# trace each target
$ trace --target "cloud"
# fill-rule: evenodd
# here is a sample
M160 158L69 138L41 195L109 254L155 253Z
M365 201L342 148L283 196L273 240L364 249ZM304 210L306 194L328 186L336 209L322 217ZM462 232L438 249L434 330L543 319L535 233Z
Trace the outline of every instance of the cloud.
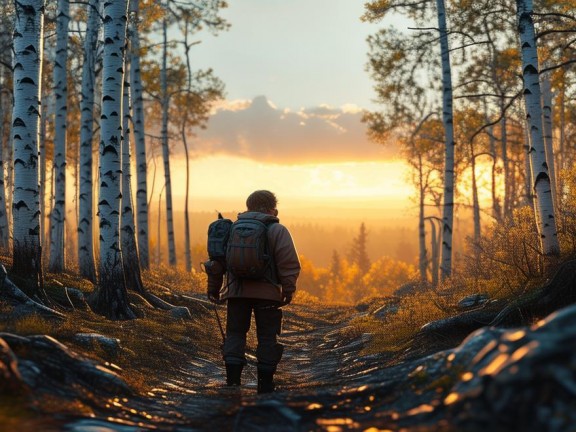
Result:
M258 96L250 102L244 101L227 102L216 107L205 130L199 132L192 145L194 156L199 157L217 154L223 154L244 157L263 162L289 164L323 162L367 161L388 160L396 155L396 149L379 145L369 141L366 136L366 125L361 123L362 111L352 104L342 108L323 106L301 110L297 112L277 108L263 96Z

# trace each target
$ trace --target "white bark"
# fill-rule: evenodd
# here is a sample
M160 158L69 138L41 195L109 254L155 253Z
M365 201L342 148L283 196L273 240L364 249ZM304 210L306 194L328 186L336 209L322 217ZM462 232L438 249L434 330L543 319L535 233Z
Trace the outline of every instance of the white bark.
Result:
M147 159L145 137L145 123L143 99L143 91L141 78L140 61L140 47L138 23L139 0L133 0L131 4L133 12L131 39L131 54L130 65L131 85L133 109L133 118L135 145L137 183L136 198L137 230L138 250L141 267L148 270L150 264L149 249L149 233L147 191Z
M122 202L121 225L121 244L125 276L128 289L141 293L144 293L143 285L141 277L140 266L136 241L131 182L131 161L130 138L131 107L130 98L130 83L125 79L123 94L123 128L122 151Z
M454 199L454 152L455 148L453 126L453 104L451 71L445 9L444 0L437 0L438 23L439 27L442 68L443 106L443 120L445 135L444 191L443 196L443 218L442 241L441 272L442 281L450 276L452 269L452 243L453 221Z
M55 104L54 149L55 199L51 215L51 225L49 271L56 273L65 271L65 253L66 199L66 157L67 135L66 131L67 123L67 100L68 96L67 85L68 33L69 19L69 0L58 0L56 27L57 40L56 45L56 54L53 72Z
M106 2L104 6L104 43L102 85L100 159L100 174L98 211L100 218L100 259L98 288L90 302L95 311L116 319L134 318L134 314L129 308L124 277L120 240L120 215L122 170L121 163L122 110L124 54L126 35L127 9L128 4L127 0L117 0L113 2Z
M176 260L174 230L172 203L172 196L171 179L169 155L168 121L169 99L167 84L167 22L164 18L163 25L163 55L161 75L162 109L162 129L161 133L162 139L162 150L164 171L165 183L166 219L169 258L169 265L176 266Z
M530 147L529 152L532 177L532 185L535 195L534 201L537 225L541 241L541 248L544 255L553 255L559 253L559 244L557 233L550 178L543 135L541 100L538 66L538 58L534 27L532 19L532 0L517 0L518 31L520 36L520 41L522 61L522 69L524 85L524 96L527 122L529 126Z
M80 140L80 166L79 219L77 231L78 235L78 258L80 275L96 283L96 275L94 254L93 233L93 163L92 150L93 150L95 77L96 53L100 20L98 9L98 0L91 0L88 6L88 17L84 47L84 60L82 74L81 123Z
M13 62L14 80L14 101L12 123L14 181L13 204L13 272L29 278L31 274L40 271L40 218L38 170L41 76L43 53L43 43L44 0L22 0L15 3L16 10L13 42L14 58Z
M48 113L49 97L44 89L42 99L41 117L40 126L39 157L40 173L40 241L42 245L46 244L46 221L47 217L46 210L46 188L47 176L46 145L47 125L49 117ZM43 257L48 256L48 251L43 249Z

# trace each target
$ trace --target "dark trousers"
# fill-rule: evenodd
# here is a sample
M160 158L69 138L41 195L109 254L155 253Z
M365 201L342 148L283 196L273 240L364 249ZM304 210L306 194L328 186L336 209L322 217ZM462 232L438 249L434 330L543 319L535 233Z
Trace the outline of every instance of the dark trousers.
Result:
M225 362L231 364L246 364L246 358L245 354L247 333L250 328L252 311L254 311L258 344L256 352L258 363L258 368L274 372L282 356L284 346L277 342L277 336L281 333L282 311L278 302L267 300L243 298L232 298L227 300L227 314L226 337L223 350L223 357Z

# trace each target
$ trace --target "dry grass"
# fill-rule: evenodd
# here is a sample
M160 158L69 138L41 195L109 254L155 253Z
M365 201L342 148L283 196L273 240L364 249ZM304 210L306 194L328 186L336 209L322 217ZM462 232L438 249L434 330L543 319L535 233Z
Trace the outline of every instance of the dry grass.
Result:
M221 339L214 315L197 302L190 300L179 306L188 306L193 318L189 320L171 318L169 311L157 310L145 305L140 296L130 295L130 301L144 312L144 318L127 321L111 321L89 311L77 310L63 311L66 317L64 321L49 320L36 315L31 315L16 319L0 319L0 332L8 332L25 336L41 334L50 335L86 357L102 363L112 363L122 369L121 376L137 391L145 393L168 377L176 375L180 369L197 350L200 343L205 351L218 353ZM148 289L161 297L169 297L168 293L187 293L203 291L203 275L196 273L188 274L164 268L144 273L144 283ZM56 275L50 274L46 277L45 289L51 299L65 304L65 287L79 289L87 294L93 291L94 287L90 282L69 274ZM78 342L74 336L79 333L95 333L120 340L121 351L115 356L97 343L87 346ZM11 307L6 303L0 303L0 315L8 317ZM221 317L224 321L225 317L221 312Z

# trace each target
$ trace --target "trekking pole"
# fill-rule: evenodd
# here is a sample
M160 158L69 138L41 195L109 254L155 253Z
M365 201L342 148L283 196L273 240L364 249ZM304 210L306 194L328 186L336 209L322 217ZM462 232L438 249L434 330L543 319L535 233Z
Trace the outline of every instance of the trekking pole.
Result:
M216 305L214 304L213 303L213 308L215 313L218 324L221 334L223 341L224 344L225 342L225 333L222 325L221 320L217 311Z

